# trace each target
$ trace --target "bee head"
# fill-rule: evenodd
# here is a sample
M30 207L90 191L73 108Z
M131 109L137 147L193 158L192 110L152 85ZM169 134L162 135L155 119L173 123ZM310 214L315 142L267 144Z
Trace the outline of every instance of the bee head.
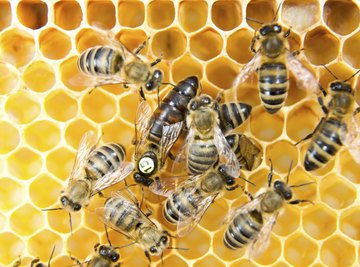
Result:
M99 254L104 257L109 259L113 262L117 262L118 261L120 257L119 253L118 253L110 247L109 246L101 245L99 248Z
M290 200L292 197L292 192L289 186L282 181L278 180L274 182L274 187L275 191L282 195L285 200Z
M259 31L262 36L265 36L271 33L280 33L282 31L282 27L279 24L275 23L273 24L268 24L262 27Z
M163 72L160 70L156 69L153 73L149 80L147 81L145 85L145 89L148 91L151 91L159 87L162 81L163 77Z
M64 195L60 197L60 204L62 208L63 209L68 211L69 212L76 212L81 210L82 206L80 204L72 202L69 198Z
M223 179L224 183L225 183L230 186L235 184L235 180L234 177L231 176L227 174L226 170L226 166L224 165L220 165L218 169L219 174L220 174Z
M349 84L345 82L339 81L335 81L330 84L330 89L331 93L341 92L345 92L348 93L353 94L354 92L350 84Z

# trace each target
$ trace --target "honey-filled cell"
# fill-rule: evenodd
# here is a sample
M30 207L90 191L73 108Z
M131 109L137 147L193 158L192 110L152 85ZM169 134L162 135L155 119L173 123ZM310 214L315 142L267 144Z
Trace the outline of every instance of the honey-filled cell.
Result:
M194 267L209 266L225 267L226 266L225 263L224 263L217 258L211 255L208 255L204 257L197 261L193 264Z
M226 50L228 55L233 59L242 64L246 64L247 63L251 60L254 55L250 49L251 43L252 40L254 36L252 32L246 29L240 29L229 36L227 40Z
M153 1L149 2L146 9L147 11L147 24L151 27L155 29L161 29L165 28L170 25L174 21L175 15L175 9L173 1L168 1L165 0L161 1ZM158 15L161 14L161 16Z
M118 33L117 32L116 37L129 51L134 51L145 42L146 42L146 46L141 50L140 54L147 56L147 53L149 48L149 44L150 42L148 38L146 33L142 30L138 29L123 29ZM159 65L155 66L158 67Z
M0 71L1 75L0 80L0 95L5 95L15 90L19 82L18 72L16 68L10 64L4 62L0 62Z
M118 9L118 21L120 25L133 28L138 27L142 24L143 24L145 17L145 8L144 4L140 1L135 0L135 1L124 0L120 0L117 7Z
M21 1L17 6L17 17L20 22L25 26L31 29L35 30L40 28L46 25L47 21L48 13L48 8L46 3L41 1Z
M83 14L80 5L77 1L70 1L63 0L56 2L53 7L54 9L54 21L56 25L65 30L73 30L79 27L83 18Z
M360 67L360 58L359 54L360 38L360 32L356 32L356 33L345 40L342 51L344 59L348 64L355 68L359 69Z
M29 251L32 255L37 255L44 263L49 261L49 259L53 249L55 248L54 252L53 257L56 257L58 253L62 250L63 244L61 236L47 229L45 229L37 233L29 239L28 243Z
M360 223L360 212L359 207L353 207L353 208L342 212L341 216L340 217L340 231L353 240L358 241L360 240L360 233L359 229Z
M60 141L61 135L60 130L57 125L49 121L45 120L41 120L33 123L29 125L23 130L26 143L35 149L41 151L46 151L51 149L58 145Z
M257 138L264 141L272 141L280 136L283 131L284 119L283 115L280 111L273 115L269 114L263 107L253 110L252 109L252 114L250 118L250 128L253 135Z
M20 137L18 129L11 124L5 121L0 121L0 130L1 128L0 135L0 154L6 154L15 149L18 145L20 141Z
M230 89L237 74L237 66L231 61L228 58L224 57L220 57L208 63L206 67L206 76L209 82L223 89Z
M114 4L110 1L89 1L87 4L87 20L89 24L90 25L104 30L108 30L114 27L116 23L116 21L115 12L116 12Z
M48 90L52 87L53 87L56 81L54 70L50 65L43 61L38 61L31 63L25 70L23 76L23 81L26 83L27 87L36 92L43 92Z
M78 114L78 105L77 100L70 95L64 90L58 89L60 90L53 90L46 96L45 103L45 110L48 116L58 121L62 122L70 120Z
M40 33L39 40L39 46L40 50L45 57L49 59L56 60L61 59L67 56L70 51L72 46L70 36L59 30L55 28L46 28Z
M0 242L2 246L2 248L0 251L0 263L9 266L11 262L18 259L19 255L22 255L26 245L24 240L20 236L16 235L9 231L5 231L5 232L0 233Z
M274 20L274 19L278 6L277 2L273 0L269 1L257 0L251 0L246 7L246 20L248 25L255 30L260 28L262 23L269 23ZM276 22L276 17L275 20Z
M57 177L62 180L66 180L70 173L73 165L74 164L75 154L71 152L68 148L62 147L55 149L48 154L46 158L46 166L48 171ZM58 163L61 162L61 164Z
M196 31L201 28L206 24L208 13L208 5L206 1L198 1L184 0L179 3L178 12L178 22L183 29L188 32L192 32Z
M325 266L334 266L338 267L345 266L351 266L354 262L356 258L355 246L348 240L341 236L336 235L324 241L321 247L320 252L320 257L322 261Z
M209 60L219 55L222 49L223 45L223 40L220 34L214 29L210 28L207 28L193 35L190 40L190 50L193 55L199 59L204 60Z
M42 163L43 165L41 155L36 152L25 147L21 147L12 154L7 158L7 167L11 175L12 175L22 180L27 180L38 174L41 171Z
M71 146L75 149L77 149L84 134L89 131L91 130L95 132L95 135L97 132L95 128L87 121L89 120L82 119L78 119L76 120L71 122L68 126L65 132L65 137L67 144Z
M31 200L37 207L42 208L46 208L57 202L58 197L58 193L62 188L61 184L51 175L47 173L42 173L31 182L29 190L29 195ZM46 190L43 189L46 188Z
M74 257L79 258L77 259L84 260L89 254L87 253L93 251L94 247L94 245L98 243L99 241L99 237L93 232L85 228L81 228L73 233L67 240L67 245L68 249Z
M214 24L220 29L224 31L232 30L240 24L242 20L242 8L240 2L236 1L226 1L220 0L214 2L211 8L211 18Z
M39 210L30 204L26 204L21 207L17 208L11 215L9 219L11 226L12 230L20 235L25 236L29 236L35 233L39 229L43 228L45 224L44 214Z
M293 266L308 266L313 263L317 256L318 252L318 246L313 240L306 236L302 234L296 234L287 238L285 245L284 255L286 260ZM303 253L304 248L306 248L307 253Z
M187 44L187 38L185 34L178 28L173 27L156 33L152 36L151 49L154 54L158 57L161 57L166 60L172 60L177 58L185 52Z
M186 55L177 60L173 63L171 71L174 82L177 83L185 79L190 76L197 76L200 81L202 79L202 75L203 69L202 64L199 62L194 58L188 54L186 54Z
M0 3L0 31L1 31L10 26L12 19L11 6L9 2L7 1L3 1L1 2Z
M290 171L290 166L295 166L297 165L298 157L298 152L296 147L292 144L286 141L279 141L272 144L270 144L266 149L266 154L265 158L267 159L271 159L273 166L274 170L278 172L279 173L286 173Z
M4 212L9 211L20 205L21 203L25 201L25 191L21 184L18 182L10 178L6 177L2 177L1 179L0 177L0 195L1 199L6 200L8 201L2 201L0 204L0 211L6 213Z

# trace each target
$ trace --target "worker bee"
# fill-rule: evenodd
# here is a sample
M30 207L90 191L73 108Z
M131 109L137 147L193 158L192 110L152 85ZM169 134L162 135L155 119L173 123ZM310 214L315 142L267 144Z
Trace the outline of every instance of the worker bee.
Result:
M78 69L82 73L81 77L75 77L72 83L76 85L77 83L81 85L97 86L109 84L122 84L126 87L130 85L140 86L140 94L143 99L145 99L143 88L149 91L159 88L163 78L163 72L153 67L161 61L161 59L157 59L153 62L151 62L146 58L139 54L142 49L146 46L146 40L134 51L130 51L119 41L115 37L111 36L101 35L100 33L96 36L106 45L92 47L82 52L77 62Z
M226 102L228 103L219 104L216 108L218 112L219 116L219 126L222 132L225 134L234 129L238 127L247 120L251 113L252 109L251 105L245 104L247 103L235 102ZM218 98L214 101L218 102Z
M326 107L321 97L317 98L321 107L325 114L313 132L295 144L311 138L311 140L305 155L304 166L307 171L311 171L316 170L324 166L328 161L334 157L339 149L344 145L346 146L356 162L360 164L360 128L354 116L360 111L360 107L354 110L354 105L355 101L354 96L354 91L351 86L351 85L346 82L349 80L359 72L359 71L349 78L343 81L338 80L334 75L336 81L332 82L329 88L331 98ZM332 74L330 70L325 67L328 71Z
M30 266L31 267L50 267L51 260L53 256L55 249L55 245L53 248L48 262L46 266L44 263L41 263L39 258L36 258L31 261ZM15 262L13 266L14 267L19 267L21 264L21 258Z
M273 171L272 161L270 160L271 165L268 177L268 188L262 191L254 198L247 191L246 194L250 197L251 201L238 208L231 210L223 222L229 225L223 237L223 239L225 246L231 249L238 249L250 245L249 254L249 258L253 258L259 256L267 247L271 231L281 210L285 203L290 204L297 204L305 202L313 203L308 200L292 200L292 188L311 184L309 183L289 186L288 181L291 168L290 164L289 172L287 176L286 183L280 180L275 181L272 185Z
M196 96L198 85L198 77L191 76L177 84L166 96L160 103L153 113L147 102L143 101L138 108L138 120L136 124L136 139L135 143L136 147L134 157L135 166L136 170L133 176L135 181L148 187L158 175L160 170L164 166L166 158L171 148L179 136L181 132L186 115L187 107L190 100Z

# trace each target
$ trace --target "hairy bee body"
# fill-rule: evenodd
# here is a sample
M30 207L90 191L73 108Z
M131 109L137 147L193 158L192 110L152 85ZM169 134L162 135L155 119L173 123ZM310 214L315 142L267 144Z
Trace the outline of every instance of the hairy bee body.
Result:
M219 156L217 148L214 143L213 136L209 136L207 139L203 138L203 140L196 136L191 146L189 148L187 165L188 163L188 172L192 174L201 174L205 172L212 165L217 161Z
M229 103L220 104L218 109L220 120L220 125L219 125L222 131L226 133L227 132L236 128L239 126L250 116L252 108L249 104L242 103L231 102Z

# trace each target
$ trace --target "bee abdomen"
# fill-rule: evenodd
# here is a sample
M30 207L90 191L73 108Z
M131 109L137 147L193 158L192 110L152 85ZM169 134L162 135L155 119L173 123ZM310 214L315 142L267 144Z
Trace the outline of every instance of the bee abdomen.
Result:
M250 105L243 103L226 103L219 106L220 126L221 130L226 132L236 128L242 124L249 116L251 112L252 108Z
M214 145L212 140L202 141L204 140L195 140L192 145L189 149L188 160L188 171L193 174L199 174L204 172L209 169L209 167L215 163L218 157L218 152L216 146Z

